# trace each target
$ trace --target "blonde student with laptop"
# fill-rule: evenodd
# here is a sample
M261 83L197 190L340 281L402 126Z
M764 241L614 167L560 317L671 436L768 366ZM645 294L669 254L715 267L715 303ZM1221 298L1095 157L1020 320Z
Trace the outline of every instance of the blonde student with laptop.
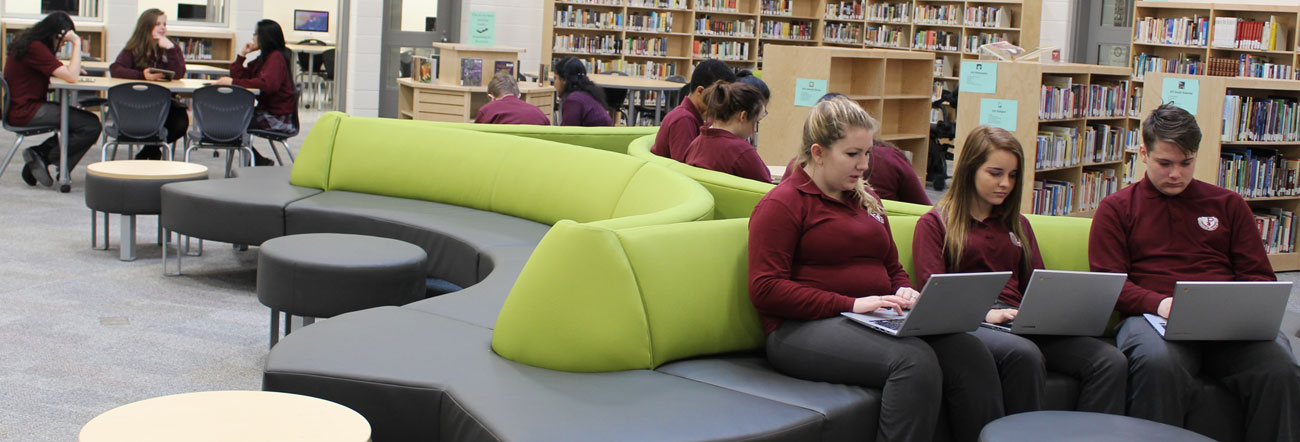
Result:
M1167 104L1155 109L1142 123L1142 143L1139 154L1147 169L1143 180L1103 199L1095 215L1089 240L1089 262L1093 271L1128 273L1116 309L1127 317L1120 326L1115 341L1129 359L1128 415L1182 427L1195 395L1193 379L1204 376L1216 379L1236 395L1246 413L1246 441L1300 441L1300 372L1284 334L1271 341L1165 341L1142 315L1149 313L1168 318L1173 305L1173 288L1178 281L1276 281L1250 208L1239 194L1193 178L1202 134L1194 117L1183 109ZM1232 310L1235 302L1226 296L1221 307Z
M1012 272L995 305L986 315L986 322L996 324L1014 321L1033 271L1044 267L1033 230L1019 210L1024 188L1019 173L1024 163L1022 147L1012 134L1000 128L980 125L969 134L955 168L951 188L931 211L919 218L913 238L913 259L917 282L923 285L935 274L1004 271ZM1030 337L980 327L974 333L993 354L998 366L1007 415L1042 409L1047 369L1079 379L1080 389L1077 410L1123 415L1127 369L1127 363L1122 353L1113 346L1092 337L1035 335Z

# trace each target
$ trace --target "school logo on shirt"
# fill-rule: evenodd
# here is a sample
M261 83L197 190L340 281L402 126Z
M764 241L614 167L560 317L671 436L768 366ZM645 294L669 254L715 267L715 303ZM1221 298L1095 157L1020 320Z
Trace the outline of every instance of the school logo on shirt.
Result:
M1206 231L1211 232L1215 231L1219 226L1219 221L1217 217L1211 216L1198 217L1197 222L1199 227Z
M1015 245L1016 247L1021 248L1023 247L1021 242L1014 232L1008 232L1010 239L1011 243Z
M880 223L884 225L885 222L883 218L880 214L872 213L870 213L871 216Z

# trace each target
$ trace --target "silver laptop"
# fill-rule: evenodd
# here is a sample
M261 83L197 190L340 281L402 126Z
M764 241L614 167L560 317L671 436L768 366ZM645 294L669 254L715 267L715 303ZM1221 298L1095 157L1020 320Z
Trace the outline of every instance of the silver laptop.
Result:
M1031 334L1073 336L1099 336L1103 334L1127 276L1122 273L1083 272L1036 269L1031 277L1014 322L999 324L982 323L985 327L1016 334Z
M978 327L985 314L1009 279L1011 272L989 272L985 273L968 273L936 274L930 278L913 308L901 316L892 311L880 310L865 314L845 312L841 315L878 331L899 337L932 335L972 331Z
M1205 340L1214 341L1237 340L1271 340L1276 338L1292 287L1292 282L1178 282L1175 287L1169 320L1150 314L1143 315L1156 331L1167 340Z

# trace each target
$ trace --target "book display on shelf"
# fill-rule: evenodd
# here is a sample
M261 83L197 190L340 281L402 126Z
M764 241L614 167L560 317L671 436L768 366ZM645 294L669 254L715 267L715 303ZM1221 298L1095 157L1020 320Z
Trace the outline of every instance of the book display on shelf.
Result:
M499 60L494 62L493 74L504 73L508 75L512 78L516 78L515 62L509 61Z
M862 43L863 28L861 24L846 22L828 22L824 25L823 32L823 41L829 43L834 43L854 45Z
M964 19L965 26L970 27L999 28L1008 28L1012 26L1012 15L1014 12L1009 8L1001 6L970 6L966 8Z
M917 4L914 10L914 17L913 22L917 24L930 25L944 25L957 26L961 25L959 14L960 7L953 4Z
M631 7L652 8L684 10L688 8L687 4L687 0L628 0L628 6Z
M1137 1L1134 10L1133 42L1130 52L1135 81L1143 81L1148 72L1226 77L1245 77L1271 79L1296 79L1295 27L1300 18L1300 5L1254 5L1243 2L1187 3Z
M901 2L899 3L871 3L868 7L868 20L874 22L903 23L911 23L911 2Z
M1103 198L1116 192L1122 187L1113 169L1093 170L1085 169L1082 174L1080 189L1080 210L1096 210Z
M866 1L859 0L857 1L842 1L838 2L828 1L826 5L826 10L824 18L830 20L863 20L866 16Z
M482 76L483 60L479 58L461 58L461 73L460 77L461 81L460 86L482 86Z

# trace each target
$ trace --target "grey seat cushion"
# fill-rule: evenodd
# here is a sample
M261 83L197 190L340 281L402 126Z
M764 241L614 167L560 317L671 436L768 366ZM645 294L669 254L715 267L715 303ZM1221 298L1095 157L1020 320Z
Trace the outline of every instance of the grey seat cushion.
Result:
M461 287L468 287L481 279L479 250L497 246L536 245L549 229L548 225L501 214L452 205L417 200L341 191L329 191L292 203L286 211L286 230L290 234L332 232L358 234L391 238L418 245L428 253L428 275L449 281Z
M362 414L372 423L374 441L483 440L541 441L732 440L815 440L821 431L822 415L806 409L654 371L640 370L606 373L570 373L531 367L498 357L490 348L491 330L458 321L405 308L381 307L342 315L298 330L281 341L269 355L264 372L263 390L303 394L337 402Z
M307 317L327 317L378 306L405 304L424 298L426 253L417 246L392 239L346 234L321 233L317 234L291 235L268 240L260 247L257 274L257 292L259 301L274 310Z
M86 177L85 201L88 208L96 211L130 215L158 215L161 209L161 187L169 183L207 180L206 176L192 178L153 180L129 179L106 177L88 173Z
M520 245L493 247L480 251L479 269L481 281L463 290L408 304L406 307L456 319L485 328L492 329L505 300L517 279L520 272L535 248L535 245Z
M1180 441L1195 442L1212 440L1180 428L1142 419L1097 413L1066 411L1038 411L1012 415L993 421L984 427L978 439L982 442L1002 442L1055 440L1060 441L1120 441L1133 440L1156 441Z
M235 178L202 181L175 183L164 185L161 193L161 222L164 228L196 238L247 245L258 245L269 239L285 235L285 207L293 202L323 192L319 189L291 186L287 181Z
M267 179L289 184L292 167L282 167L262 166L260 167L236 167L231 170L235 178L244 178Z

